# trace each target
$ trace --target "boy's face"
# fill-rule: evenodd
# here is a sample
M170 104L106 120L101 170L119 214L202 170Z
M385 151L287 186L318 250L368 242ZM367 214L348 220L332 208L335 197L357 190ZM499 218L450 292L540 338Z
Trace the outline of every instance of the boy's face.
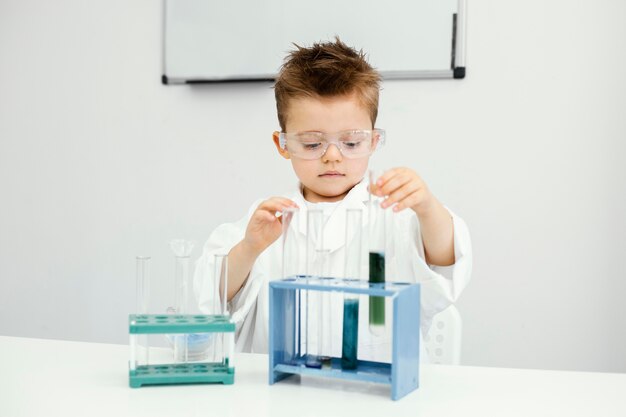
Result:
M279 145L277 134L274 134L274 141L281 155L286 158L291 160L294 170L304 188L303 193L306 200L313 202L330 202L342 200L352 187L362 180L368 165L369 156L352 159L345 158L335 144L330 144L322 157L314 160L308 160L290 156L288 150L282 150ZM373 129L369 113L359 102L355 95L324 98L299 98L290 100L287 115L286 133L313 131L332 133L348 130L369 130Z

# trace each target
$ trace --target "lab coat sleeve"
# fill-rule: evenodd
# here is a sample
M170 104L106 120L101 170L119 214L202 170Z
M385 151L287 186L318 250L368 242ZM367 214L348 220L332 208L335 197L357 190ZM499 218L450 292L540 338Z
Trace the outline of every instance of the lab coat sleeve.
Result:
M215 264L214 255L219 254L228 254L233 247L243 239L247 225L252 214L261 201L261 199L253 204L245 217L234 223L228 223L218 226L211 234L204 246L202 256L197 260L194 275L194 290L200 310L205 314L215 314L210 306L216 305L221 306L221 301L218 294L215 294ZM239 326L254 304L259 291L259 287L252 273L239 291L228 303L227 308L235 324Z
M457 301L461 293L468 283L471 277L472 265L472 250L470 236L468 228L465 222L448 209L453 220L454 236L454 249L455 261L453 265L447 266L443 266L429 265L431 270L448 279L449 284L448 293L448 297L452 303Z
M454 247L455 261L453 265L443 267L443 266L426 265L424 248L418 219L414 216L411 229L412 241L408 246L413 255L406 258L412 259L410 267L413 271L413 276L421 285L421 317L422 331L426 334L432 321L433 316L457 301L470 280L472 268L472 247L468 228L463 220L448 209L453 221L454 233Z

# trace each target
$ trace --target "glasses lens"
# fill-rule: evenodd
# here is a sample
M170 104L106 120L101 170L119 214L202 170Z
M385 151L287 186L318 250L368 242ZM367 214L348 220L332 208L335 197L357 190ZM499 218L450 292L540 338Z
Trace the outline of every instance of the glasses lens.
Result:
M367 154L371 151L372 136L370 131L350 131L344 133L340 138L341 149L343 154L348 157L359 157Z
M287 147L292 155L304 159L317 159L323 154L326 146L326 143L319 132L301 132L287 138Z

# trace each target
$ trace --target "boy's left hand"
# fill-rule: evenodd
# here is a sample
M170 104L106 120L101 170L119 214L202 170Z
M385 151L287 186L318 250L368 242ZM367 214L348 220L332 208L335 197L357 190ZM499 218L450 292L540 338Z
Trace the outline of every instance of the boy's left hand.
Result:
M372 194L380 197L387 196L387 198L381 203L381 207L386 208L396 204L392 207L394 212L399 212L407 208L414 210L419 217L425 215L436 206L436 200L424 182L415 171L404 167L399 167L387 171L376 180L375 186L371 188L373 190Z

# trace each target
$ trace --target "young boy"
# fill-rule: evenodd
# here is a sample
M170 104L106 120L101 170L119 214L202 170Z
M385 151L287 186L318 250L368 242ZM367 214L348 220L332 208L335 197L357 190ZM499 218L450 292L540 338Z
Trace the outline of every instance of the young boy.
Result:
M236 351L268 352L269 281L282 278L281 219L275 215L288 207L299 207L301 219L310 208L322 208L325 214L324 239L329 251L331 269L342 263L345 215L346 207L365 207L370 189L377 197L385 197L382 207L393 212L391 252L386 254L387 276L399 276L405 281L420 282L422 286L421 313L423 334L427 329L433 316L455 301L470 278L471 268L471 247L468 230L463 221L445 208L434 196L420 177L410 168L392 168L377 179L376 184L368 188L367 171L369 158L381 140L383 132L374 128L377 115L380 76L367 62L363 53L350 48L338 39L334 42L315 44L309 48L299 47L288 56L277 78L275 89L278 117L282 133L274 132L273 141L280 156L290 160L299 182L298 190L290 196L273 197L253 204L246 217L235 223L222 224L212 233L196 266L194 286L202 311L216 296L213 289L213 258L216 253L229 253L229 269L227 295L229 310L236 325Z

